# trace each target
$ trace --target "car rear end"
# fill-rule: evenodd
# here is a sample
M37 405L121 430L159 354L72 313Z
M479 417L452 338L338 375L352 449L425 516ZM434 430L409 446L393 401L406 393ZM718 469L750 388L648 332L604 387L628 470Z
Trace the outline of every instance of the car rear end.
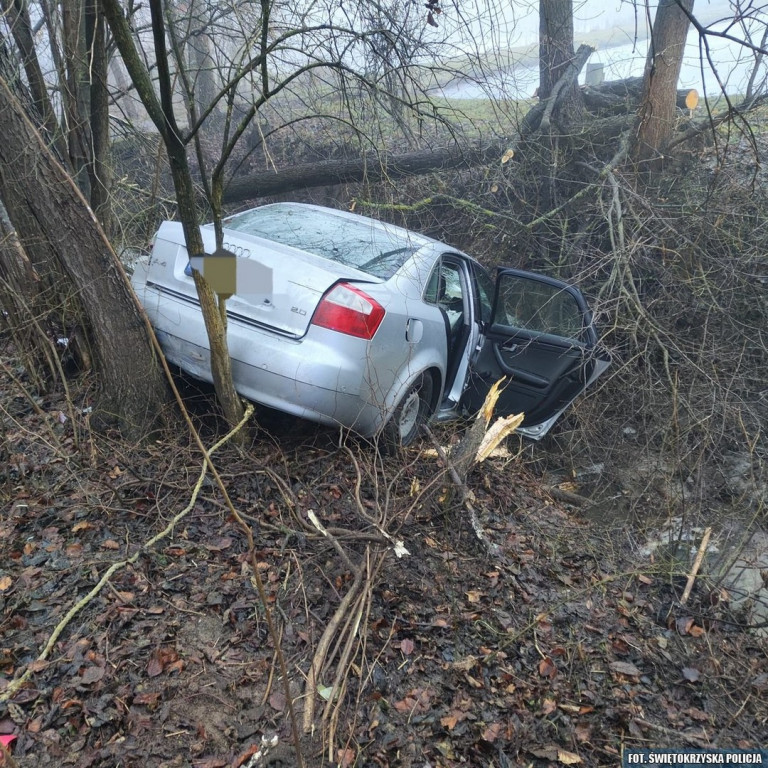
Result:
M224 247L238 257L238 293L228 300L228 341L236 388L246 398L320 423L345 425L365 435L375 435L396 402L397 395L415 369L440 355L430 344L407 341L408 308L419 309L419 287L403 277L400 270L427 241L402 229L385 227L362 218L308 206L278 204L242 214L250 220L231 219L225 222ZM165 223L159 230L148 269L133 277L167 358L192 375L210 381L210 353L179 224ZM262 284L248 286L249 263L259 264ZM207 252L215 250L212 228L202 228ZM379 253L387 264L369 266ZM306 244L314 253L297 246ZM269 274L265 291L265 267Z

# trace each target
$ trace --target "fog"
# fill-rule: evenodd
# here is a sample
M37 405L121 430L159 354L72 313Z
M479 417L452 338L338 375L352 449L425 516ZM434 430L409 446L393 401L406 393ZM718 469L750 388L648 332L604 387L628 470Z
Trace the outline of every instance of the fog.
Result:
M443 89L445 95L454 98L476 98L486 96L513 98L525 98L533 95L538 85L538 4L510 4L499 7L494 15L487 6L477 7L473 15L454 7L447 7L442 20L445 29L465 46L469 37L476 41L477 53L484 58L485 66L459 81L454 80ZM756 46L760 45L768 20L765 9L749 7L753 18L738 23L733 8L727 0L717 0L694 8L695 18L710 31L703 39L694 27L689 33L679 84L680 88L696 89L700 95L715 96L724 91L730 95L743 95L756 63L755 52L738 42L722 38L714 32L740 39L751 39ZM627 2L586 0L574 6L574 27L575 47L584 42L596 48L588 63L602 65L605 80L614 80L643 75L655 7L639 7ZM758 64L757 85L765 80L767 72L765 62ZM585 79L584 69L580 77L582 84Z

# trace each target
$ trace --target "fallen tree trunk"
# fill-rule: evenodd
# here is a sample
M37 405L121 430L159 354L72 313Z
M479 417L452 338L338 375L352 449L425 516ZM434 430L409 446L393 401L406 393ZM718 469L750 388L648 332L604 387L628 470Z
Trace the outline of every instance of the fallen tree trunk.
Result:
M585 86L581 89L585 105L590 112L613 115L632 112L638 107L642 95L643 77L634 77L615 81L607 81L599 85ZM692 89L677 89L676 106L680 109L686 109L686 100Z
M575 79L594 49L584 45L578 50L574 61L555 86L551 98L543 101L533 107L522 120L518 134L509 142L498 142L488 145L463 148L456 146L434 150L428 149L401 154L388 152L370 153L358 158L321 161L268 171L261 171L230 180L223 193L223 203L229 204L321 186L365 181L371 183L463 167L472 167L499 160L503 155L541 127L548 130L552 111L567 90L567 85Z
M528 112L520 125L519 135L510 142L498 142L488 145L463 148L456 146L434 150L428 149L401 154L388 152L370 153L358 158L322 161L269 171L262 171L231 180L223 192L223 203L230 204L320 186L364 181L372 183L461 167L471 167L499 160L511 148L539 128L543 117L548 118L568 83L577 76L593 49L583 45L578 52L577 59L557 84L550 99L542 102Z
M571 66L554 90L551 98L537 104L528 111L520 124L518 133L508 142L499 141L489 145L462 148L455 146L435 150L427 149L400 154L390 152L370 153L357 158L320 161L272 170L257 172L230 180L223 193L223 203L230 204L328 185L359 182L375 183L384 180L392 180L455 168L476 166L497 161L510 149L514 151L522 140L528 138L539 130L550 131L549 117L568 81L577 76L592 51L588 46L581 46ZM623 80L605 82L597 86L586 86L581 89L587 111L605 116L632 114L639 104L642 91L642 78L628 78ZM677 106L683 109L690 90L678 90Z
M434 150L422 150L401 154L395 154L387 152L368 154L356 159L323 161L270 171L259 172L231 180L224 192L223 203L229 203L282 194L296 190L334 184L366 181L372 183L387 179L389 180L459 167L472 167L499 159L507 148L506 144L500 142L495 144L468 148L453 147Z

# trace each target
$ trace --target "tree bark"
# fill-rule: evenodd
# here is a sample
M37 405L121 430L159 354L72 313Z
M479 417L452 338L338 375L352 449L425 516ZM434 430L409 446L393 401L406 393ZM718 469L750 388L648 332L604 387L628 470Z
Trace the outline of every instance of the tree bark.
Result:
M560 78L552 88L549 95L544 101L545 107L539 128L543 132L550 133L552 116L558 109L562 110L562 105L567 103L572 98L571 91L578 83L578 75L590 56L594 52L594 48L583 43L565 68L563 68ZM583 104L579 104L579 114L583 114ZM575 115L571 105L570 114L572 119Z
M643 95L637 119L637 130L631 153L632 160L643 170L654 170L662 162L664 149L674 130L676 114L677 83L679 78L687 33L689 28L689 13L693 10L694 0L660 0L654 21L644 76Z
M88 75L88 53L86 49L86 15L85 10L86 0L69 0L61 5L63 54L66 65L66 80L61 83L63 101L66 123L69 154L75 178L87 201L91 199L90 176L88 169L92 143L89 118L90 112L90 89Z
M169 401L169 392L161 369L155 357L144 317L119 262L86 202L69 175L51 154L41 136L25 115L4 80L0 80L0 194L23 247L28 254L33 250L37 258L58 263L80 301L92 348L94 367L99 377L100 388L96 410L102 420L118 421L128 438L139 439L158 423Z
M322 161L281 169L276 172L260 172L231 180L224 190L223 203L230 203L287 193L295 190L327 185L366 181L370 183L464 166L469 167L499 160L507 148L507 144L497 143L490 145L465 149L453 147L436 150L423 150L401 154L384 153L370 154L356 159Z
M541 0L539 22L539 68L540 72L539 97L543 102L550 97L556 85L566 73L575 57L573 42L574 37L572 0ZM556 121L567 125L578 120L583 109L583 105L577 82L574 80L558 98L558 105L554 115Z
M192 0L185 14L190 26L190 34L187 43L190 73L193 79L194 87L194 98L198 115L202 115L215 100L219 92L220 87L216 80L217 74L216 64L211 53L212 45L209 29L209 23L206 4L200 0ZM222 115L217 107L212 114L214 124L220 124Z
M87 49L90 53L90 129L92 140L92 145L88 162L88 172L90 183L90 204L108 237L112 229L111 185L112 177L112 170L109 156L110 144L108 74L108 58L106 42L106 22L100 11L98 0L87 0L86 13Z

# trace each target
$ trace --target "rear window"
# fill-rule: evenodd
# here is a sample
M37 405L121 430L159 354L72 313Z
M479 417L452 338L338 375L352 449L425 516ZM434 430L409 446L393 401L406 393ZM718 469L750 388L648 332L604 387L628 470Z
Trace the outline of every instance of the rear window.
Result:
M224 220L224 228L260 237L266 238L360 270L380 279L389 279L422 244L405 232L383 230L363 219L348 219L325 211L277 204L247 211Z

